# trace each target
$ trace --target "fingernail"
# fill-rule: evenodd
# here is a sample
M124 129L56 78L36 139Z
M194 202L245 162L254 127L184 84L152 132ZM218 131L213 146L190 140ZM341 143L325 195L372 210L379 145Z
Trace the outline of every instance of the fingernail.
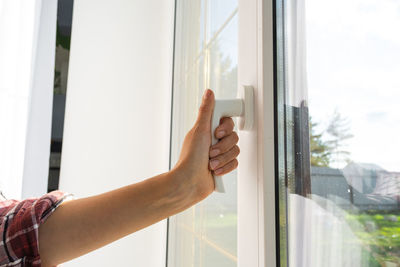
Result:
M225 136L226 132L224 131L218 131L217 134L217 138L221 138Z
M223 171L223 169L221 168L216 170L215 169L214 173L217 174L217 175L222 173Z
M210 157L214 157L218 155L219 155L220 151L219 149L214 149L210 151Z
M219 160L213 160L210 162L210 166L212 170L213 169L214 170L219 164Z

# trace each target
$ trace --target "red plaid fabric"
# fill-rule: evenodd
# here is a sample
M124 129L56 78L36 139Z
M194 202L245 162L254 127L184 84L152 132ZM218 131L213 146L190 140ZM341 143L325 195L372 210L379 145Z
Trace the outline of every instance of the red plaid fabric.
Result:
M0 202L0 236L1 240L0 245L0 267L12 266L15 267L40 267L41 263L38 248L38 227L48 218L67 196L67 195L59 191L54 191L43 196L37 199L27 199L22 201L12 200L8 200Z

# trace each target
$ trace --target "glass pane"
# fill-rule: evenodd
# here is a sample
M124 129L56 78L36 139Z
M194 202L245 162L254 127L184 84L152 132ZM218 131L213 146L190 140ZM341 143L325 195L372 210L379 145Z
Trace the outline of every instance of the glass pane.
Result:
M229 22L232 16L236 15L237 11L238 4L238 0L215 0L213 1L204 1L207 5L208 13L207 11L208 17L208 23L207 21L208 29L207 40L209 41L217 36L219 32L225 28L225 23Z
M187 131L192 127L195 120L203 91L207 88L213 89L217 98L235 98L237 93L237 27L237 1L222 1L216 5L215 1L191 1L177 0L174 80L171 156L171 167L177 161L182 142ZM236 251L237 239L237 174L234 172L225 176L226 194L214 193L201 203L169 219L168 254L168 266L175 267L185 267L189 266L200 267L228 267L237 266L237 255ZM212 38L203 38L210 35L210 25L215 25L216 21L219 25L218 31L212 31ZM229 10L230 15L225 16L225 10ZM210 11L217 7L217 11ZM188 12L192 12L189 17Z
M277 6L277 35L278 141L280 220L280 266L400 266L400 161L397 153L400 149L400 143L396 141L400 133L400 113L397 102L400 96L400 39L397 33L400 26L400 1L359 0L347 1L309 0L305 1L279 0Z

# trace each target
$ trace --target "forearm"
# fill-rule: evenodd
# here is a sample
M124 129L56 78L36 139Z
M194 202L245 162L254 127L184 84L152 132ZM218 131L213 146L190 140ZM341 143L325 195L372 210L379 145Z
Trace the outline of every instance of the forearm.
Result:
M43 267L61 263L85 254L168 217L194 205L195 199L189 191L175 181L183 180L172 176L183 175L175 171L171 171L136 184L131 185L96 196L66 202L57 209L39 229L40 252Z
M211 90L206 90L203 98L198 117L195 124L185 137L178 162L172 171L147 180L96 196L75 200L62 204L47 220L39 229L39 247L43 267L52 266L72 259L87 253L170 216L184 210L203 199L213 192L214 185L212 170L216 171L220 174L224 174L236 169L239 150L236 144L238 140L237 135L233 132L234 124L231 118L224 118L215 132L219 134L220 141L210 149L211 143L211 120L214 104L214 97Z

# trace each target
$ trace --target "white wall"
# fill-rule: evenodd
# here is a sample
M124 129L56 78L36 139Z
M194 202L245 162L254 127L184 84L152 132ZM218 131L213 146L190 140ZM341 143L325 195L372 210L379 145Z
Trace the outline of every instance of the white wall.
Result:
M0 139L0 188L7 198L23 198L42 195L46 192L47 186L50 146L51 114L53 87L57 1L51 0L1 0L0 5Z
M168 170L169 152L169 132L172 61L174 0L75 0L74 7L71 50L60 182L60 189L72 193L77 197L88 196L140 181L146 178ZM161 222L90 254L65 264L65 266L135 266L158 267L165 266L166 244L166 222Z

